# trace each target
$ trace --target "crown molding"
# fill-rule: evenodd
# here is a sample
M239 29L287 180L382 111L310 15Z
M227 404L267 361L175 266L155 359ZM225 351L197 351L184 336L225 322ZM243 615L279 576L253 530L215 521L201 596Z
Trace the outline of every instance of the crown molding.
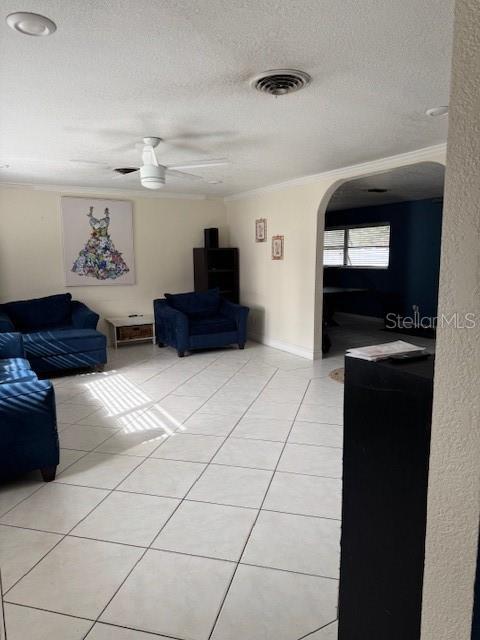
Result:
M251 190L233 194L224 198L224 203L252 197L263 194L275 192L288 188L310 184L323 180L333 180L371 173L379 173L399 166L429 161L436 162L433 158L437 156L444 165L446 162L446 142L408 152L335 169L324 172L309 175Z
M0 187L15 189L28 189L38 191L45 191L61 193L63 195L87 195L100 197L109 196L116 198L122 197L127 198L166 199L195 200L199 200L214 199L209 196L202 194L188 194L162 191L132 190L106 188L106 189L82 186L29 183L0 182Z

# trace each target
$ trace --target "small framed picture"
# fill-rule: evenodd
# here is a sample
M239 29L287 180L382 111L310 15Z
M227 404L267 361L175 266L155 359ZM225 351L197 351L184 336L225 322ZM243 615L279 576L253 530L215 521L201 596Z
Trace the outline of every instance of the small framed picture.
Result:
M255 221L255 242L266 242L267 238L267 221L264 217Z
M284 235L277 235L272 237L272 260L284 260Z

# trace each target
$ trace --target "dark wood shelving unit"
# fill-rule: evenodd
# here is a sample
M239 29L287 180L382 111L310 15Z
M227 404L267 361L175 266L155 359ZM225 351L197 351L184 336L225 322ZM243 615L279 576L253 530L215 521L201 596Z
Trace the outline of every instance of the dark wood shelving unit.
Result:
M218 287L222 296L235 303L239 303L239 253L237 248L215 248L211 249L203 248L193 248L194 275L194 285L195 291L204 291Z

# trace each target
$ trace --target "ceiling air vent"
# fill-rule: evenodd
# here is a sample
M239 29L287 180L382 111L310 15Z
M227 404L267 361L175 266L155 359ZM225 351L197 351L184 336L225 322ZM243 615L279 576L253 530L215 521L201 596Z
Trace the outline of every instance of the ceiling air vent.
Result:
M302 71L291 69L278 69L264 72L254 77L251 81L251 86L261 92L276 96L283 95L297 91L308 85L312 78L306 73Z

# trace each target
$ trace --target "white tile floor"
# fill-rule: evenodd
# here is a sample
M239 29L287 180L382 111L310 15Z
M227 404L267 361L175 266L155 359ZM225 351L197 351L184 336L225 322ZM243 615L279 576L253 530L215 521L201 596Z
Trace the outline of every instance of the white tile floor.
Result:
M144 345L112 351L106 372L55 378L61 447L61 466L55 483L43 484L36 473L0 488L0 559L5 593L8 640L147 640L153 637L186 640L333 640L336 636L341 501L342 385L328 378L329 371L343 364L343 343L339 338L328 359L312 362L253 343L243 351L227 349L178 358L173 350ZM376 333L374 342L393 338Z
M83 640L147 640L153 636L193 640L293 640L327 632L336 618L339 562L342 386L326 377L331 369L341 365L341 356L315 363L252 343L243 351L232 349L195 354L180 361L172 350L143 345L112 351L106 372L55 378L63 468L54 483L44 485L35 474L0 488L0 563L4 582L8 640Z

